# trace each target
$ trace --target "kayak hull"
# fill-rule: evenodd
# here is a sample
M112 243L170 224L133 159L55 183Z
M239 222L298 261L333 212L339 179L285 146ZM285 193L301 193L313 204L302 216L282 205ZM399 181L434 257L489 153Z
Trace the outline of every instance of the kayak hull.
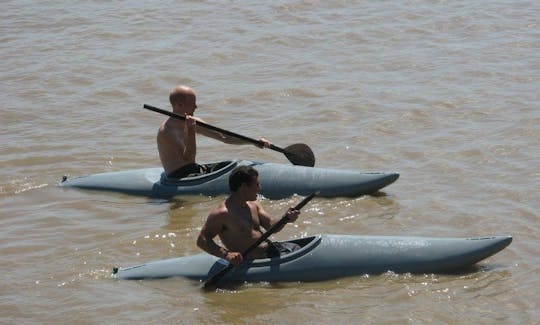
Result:
M446 273L470 267L478 262L499 252L511 243L512 236L495 236L480 238L450 238L340 235L318 235L294 240L303 247L299 250L277 258L246 261L229 272L222 280L229 282L257 281L280 282L312 282L365 274L378 274L390 271L397 273ZM125 268L115 269L115 276L120 279L153 279L179 277L203 281L214 275L227 265L228 261L204 253L195 255L156 261Z
M180 195L200 195L213 196L230 193L228 185L228 179L231 172L235 167L245 165L254 167L259 172L259 179L262 186L260 194L270 199L286 198L295 194L306 196L316 191L320 191L319 197L354 197L374 193L399 179L399 173L363 173L354 171L300 166L272 163L265 163L242 160L234 160L211 164L219 164L220 168L214 172L198 176L179 179L170 179L165 176L162 168L151 168L96 174L72 178L65 177L59 185L63 187L71 187L90 190L107 191L152 197L172 197Z

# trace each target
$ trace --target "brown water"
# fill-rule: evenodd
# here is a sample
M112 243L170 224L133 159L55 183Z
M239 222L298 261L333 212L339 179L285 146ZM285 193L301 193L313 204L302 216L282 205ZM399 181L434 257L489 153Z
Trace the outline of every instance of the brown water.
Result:
M531 324L539 322L540 208L540 3L536 1L371 1L274 1L270 4L239 1L125 2L79 1L67 3L16 1L2 1L0 55L1 92L0 255L3 279L0 291L0 323L134 323L365 324L426 323L473 324ZM313 200L303 211L299 222L274 237L280 239L323 233L468 237L501 234L514 235L514 242L505 250L480 264L476 271L453 275L394 275L362 276L320 283L248 284L233 290L205 294L196 283L180 279L153 281L118 281L111 278L111 267L197 253L195 238L209 210L222 198L201 198L168 202L115 194L62 189L56 186L63 175L76 175L159 166L154 135L164 116L141 109L143 102L167 109L168 90L178 82L193 86L199 92L199 115L209 123L253 137L265 136L279 146L303 141L313 147L319 167L347 168L362 171L400 171L399 181L385 189L386 196ZM199 139L199 161L238 158L287 163L281 154L248 146L229 146L207 139ZM263 200L264 208L278 216L299 197L278 201Z

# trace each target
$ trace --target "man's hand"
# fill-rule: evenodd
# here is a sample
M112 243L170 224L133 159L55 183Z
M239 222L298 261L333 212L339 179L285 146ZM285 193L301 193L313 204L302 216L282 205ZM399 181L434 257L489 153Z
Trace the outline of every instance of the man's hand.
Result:
M241 264L243 260L243 257L241 253L237 252L227 252L225 259L231 263L232 265L237 266Z
M185 122L187 127L192 128L196 126L196 121L198 120L194 117L190 115L185 115L186 119Z
M271 144L267 139L261 137L259 140L261 144L257 145L258 147L263 148L268 148L272 145Z
M286 214L286 216L288 220L288 222L293 223L296 221L300 213L300 211L298 210L296 210L292 207L290 207Z

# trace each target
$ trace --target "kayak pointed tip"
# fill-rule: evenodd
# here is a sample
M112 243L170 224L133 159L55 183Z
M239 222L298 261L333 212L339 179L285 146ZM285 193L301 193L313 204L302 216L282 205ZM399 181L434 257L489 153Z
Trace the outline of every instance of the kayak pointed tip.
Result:
M507 246L511 244L513 240L513 236L509 235L506 235L501 237L504 237L503 241L506 245Z

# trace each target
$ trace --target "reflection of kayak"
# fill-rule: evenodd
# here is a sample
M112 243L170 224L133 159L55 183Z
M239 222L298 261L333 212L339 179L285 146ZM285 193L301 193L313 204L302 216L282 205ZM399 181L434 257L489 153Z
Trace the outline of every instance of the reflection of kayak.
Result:
M259 173L259 178L262 188L260 192L265 197L274 199L287 197L296 194L305 196L319 190L322 197L351 197L374 193L398 179L399 173L365 173L344 170L319 168L272 163L262 163L243 160L234 160L207 164L210 173L197 176L178 179L170 179L165 176L162 168L152 168L104 173L72 178L64 178L60 184L60 186L94 190L109 191L153 197L171 197L177 195L217 195L229 193L228 182L229 174L236 166L245 165L252 165Z
M512 236L498 236L478 238L441 238L419 237L328 235L319 235L298 239L292 241L302 245L301 249L278 258L247 261L227 274L222 280L231 282L252 281L287 282L292 281L319 281L348 276L367 274L379 274L388 271L399 273L442 273L464 269L500 251L512 242ZM197 255L168 259L125 268L113 269L118 279L152 279L174 277L184 277L196 280L206 280L228 264L225 260L204 253Z

